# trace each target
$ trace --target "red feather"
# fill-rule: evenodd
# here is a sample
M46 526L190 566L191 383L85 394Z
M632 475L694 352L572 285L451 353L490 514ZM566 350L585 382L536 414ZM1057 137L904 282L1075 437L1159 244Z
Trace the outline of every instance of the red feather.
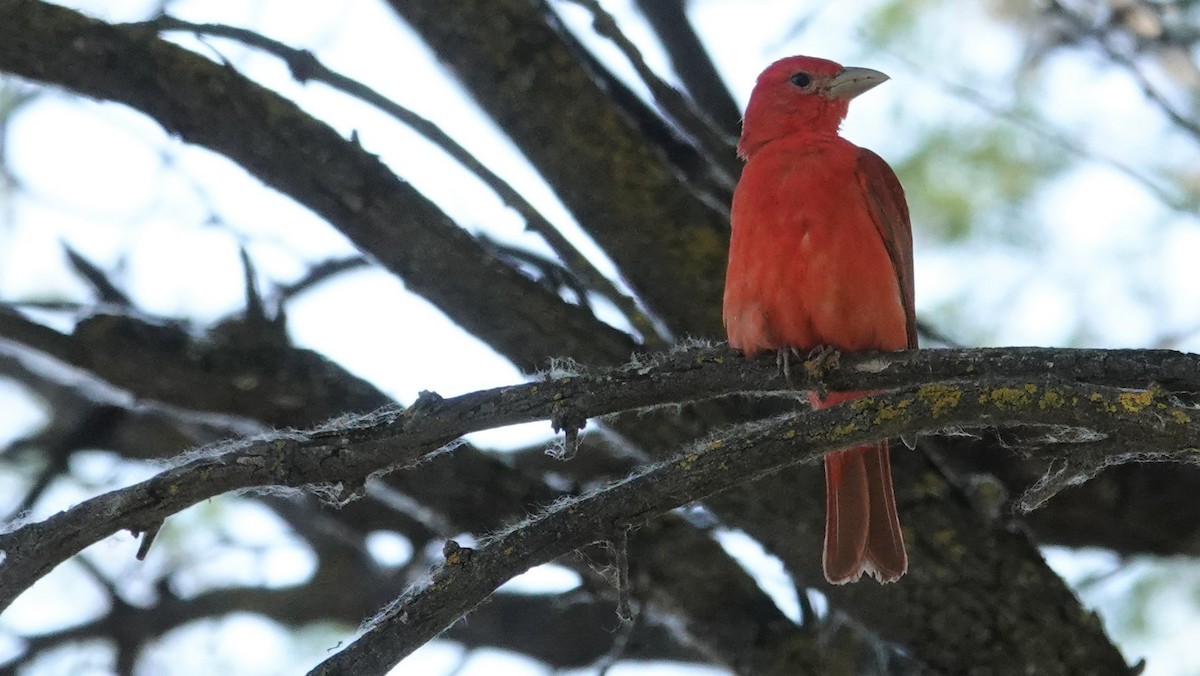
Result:
M825 344L844 351L916 347L911 229L902 187L889 166L871 151L859 148L837 135L850 98L887 79L880 73L864 69L847 69L831 61L793 56L770 65L759 78L746 111L739 153L748 160L733 197L731 241L723 310L730 345L748 355L790 348L806 350ZM826 579L836 584L858 580L864 572L885 583L898 579L908 567L893 494L887 442L837 452L826 457L827 508L824 565ZM830 406L863 393L833 393L822 401L812 396L814 407Z

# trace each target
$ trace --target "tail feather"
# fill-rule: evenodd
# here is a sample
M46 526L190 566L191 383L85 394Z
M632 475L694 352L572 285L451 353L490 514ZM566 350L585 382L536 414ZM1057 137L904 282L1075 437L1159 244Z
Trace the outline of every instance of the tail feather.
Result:
M900 528L893 492L887 442L878 445L858 447L830 454L825 458L827 499L824 556L824 574L829 583L840 584L858 581L864 573L883 583L896 581L907 571L907 557Z
M868 544L870 511L868 479L862 454L858 448L827 455L825 459L826 485L826 518L823 567L826 579L833 584L842 584L856 581L861 577Z
M870 507L868 526L869 530L865 560L866 572L878 581L884 583L897 581L907 570L907 556L898 517L891 475L889 447L886 441L877 446L869 448L864 455L864 464L866 469Z
M825 457L826 483L826 523L823 565L825 577L832 585L858 581L864 573L882 583L897 581L907 570L907 558L897 512L892 482L888 443L884 441L876 445L862 446L832 453ZM833 392L822 398L815 393L809 395L810 403L816 408L824 408L862 396L863 393Z

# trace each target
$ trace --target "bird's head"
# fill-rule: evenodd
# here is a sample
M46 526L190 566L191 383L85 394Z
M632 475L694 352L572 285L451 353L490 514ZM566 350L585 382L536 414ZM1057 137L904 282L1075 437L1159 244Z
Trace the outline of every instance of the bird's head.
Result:
M758 78L744 116L742 133L738 148L740 157L748 158L764 145L772 140L798 132L835 133L846 116L850 99L889 79L887 75L869 68L846 67L829 60L802 56L794 56L779 60L767 67Z

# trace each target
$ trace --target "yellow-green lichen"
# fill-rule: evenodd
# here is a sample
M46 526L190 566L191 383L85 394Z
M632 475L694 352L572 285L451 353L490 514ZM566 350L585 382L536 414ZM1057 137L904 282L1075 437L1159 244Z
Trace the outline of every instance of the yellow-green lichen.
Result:
M831 440L837 440L854 433L859 429L857 424L853 422L850 422L833 429L829 436Z
M1118 411L1116 405L1108 401L1099 393L1093 393L1088 396L1089 401L1098 404L1101 410L1110 413L1114 413Z
M929 407L933 418L937 418L955 408L959 405L962 393L961 388L952 385L942 384L931 384L920 387L917 396L918 400Z
M1138 392L1125 392L1120 394L1118 398L1121 405L1127 412L1134 413L1138 413L1153 403L1154 397L1154 392L1149 390Z
M1171 416L1173 421L1178 424L1187 424L1192 422L1192 418L1187 414L1182 411L1176 410L1171 412Z
M1046 389L1038 403L1039 408L1044 410L1050 408L1058 409L1063 407L1066 403L1066 399L1061 392L1055 389Z
M980 403L990 403L997 408L1003 410L1015 410L1025 408L1031 405L1033 400L1032 396L1037 392L1037 386L1032 384L1016 387L998 387L981 396Z
M877 424L903 416L907 411L908 407L912 404L913 400L906 398L893 405L881 407L874 419L874 423Z

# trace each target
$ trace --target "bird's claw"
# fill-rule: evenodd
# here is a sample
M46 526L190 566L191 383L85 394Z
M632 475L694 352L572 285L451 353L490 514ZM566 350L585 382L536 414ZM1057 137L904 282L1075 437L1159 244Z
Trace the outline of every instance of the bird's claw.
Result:
M840 352L831 346L821 345L810 350L803 364L806 374L814 383L817 394L823 399L827 393L824 381L826 374L831 370L837 368L840 362Z
M797 348L793 347L785 347L777 350L776 355L777 366L782 374L785 380L791 383L791 360L793 357L799 360L801 355Z

